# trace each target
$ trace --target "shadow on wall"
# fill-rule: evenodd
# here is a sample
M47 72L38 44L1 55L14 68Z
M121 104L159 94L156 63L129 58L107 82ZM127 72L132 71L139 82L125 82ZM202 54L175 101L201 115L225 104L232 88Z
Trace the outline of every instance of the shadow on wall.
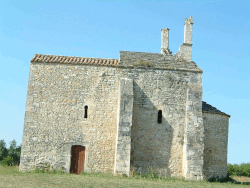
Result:
M171 148L173 140L173 129L169 122L164 118L164 114L167 110L156 107L146 94L134 80L134 100L133 113L131 133L131 163L131 170L135 169L134 170L138 173L146 173L153 170L159 175L165 177L169 177L172 173L169 167L170 166ZM162 117L163 118L159 117L161 112L159 114L160 109L162 112ZM161 122L159 121L161 118Z

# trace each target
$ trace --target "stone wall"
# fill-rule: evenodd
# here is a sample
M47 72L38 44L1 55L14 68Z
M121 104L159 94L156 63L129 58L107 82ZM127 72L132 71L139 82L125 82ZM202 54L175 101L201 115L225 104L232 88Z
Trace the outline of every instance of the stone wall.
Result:
M129 52L120 52L121 65L116 67L52 63L31 63L26 106L20 169L24 171L43 164L47 162L55 168L63 168L69 172L72 145L81 145L86 147L85 171L99 171L103 172L116 170L114 172L129 174L129 164L133 168L144 170L148 167L152 167L161 175L182 177L194 172L199 178L203 162L202 157L203 151L203 130L201 118L202 70L193 62L180 62L170 61L160 54ZM129 90L118 90L124 79L129 81L130 85L123 86ZM143 63L136 66L132 65L140 60L154 65L149 67ZM157 122L158 111L162 109L162 123ZM84 118L85 106L88 106L88 117ZM131 134L129 129L131 125L127 118L131 118L132 123ZM121 94L131 90L133 94L125 95ZM127 156L123 156L122 149L126 149ZM128 106L121 106L121 101ZM128 100L128 96L134 100ZM190 176L189 179L196 179Z
M37 63L31 63L26 106L21 158L20 170L26 170L46 162L50 163L53 167L58 168L64 167L69 172L70 165L71 149L72 145L81 145L86 147L85 171L95 170L102 171L113 171L114 167L114 160L116 143L118 90L119 85L116 68L92 66L83 66L69 64ZM84 107L88 105L88 117L84 119Z
M217 114L209 112L203 111L203 122L205 131L204 134L205 135L204 140L205 145L204 154L204 175L207 179L213 177L211 176L223 178L227 176L227 159L228 137L229 116L221 114Z
M152 168L161 175L166 176L173 176L184 177L188 176L188 179L202 179L203 157L203 152L204 146L203 139L202 108L201 110L202 96L202 70L192 62L179 62L169 61L161 54L130 52L120 52L121 64L129 66L138 60L138 59L153 65L152 67L141 69L143 68L131 69L133 70L128 76L134 80L134 98L132 136L131 166L137 169L144 171L148 168ZM162 110L162 123L157 123L157 115L159 110ZM162 69L157 68L161 65ZM181 70L185 67L185 71ZM172 68L166 71L170 67Z
M120 84L118 100L117 129L116 154L115 152L115 166L114 173L117 174L126 174L128 177L130 173L130 165L131 143L131 129L132 125L133 103L134 99L133 90L133 79L121 78L120 80Z
M153 71L147 71L147 74L141 74L139 79L134 79L134 108L133 115L132 138L132 144L131 165L144 172L149 168L153 168L157 173L163 176L182 176L182 162L184 138L184 131L186 112L187 88L187 80L190 74L178 72L164 71L155 70ZM162 112L162 122L158 124L158 113L160 109Z

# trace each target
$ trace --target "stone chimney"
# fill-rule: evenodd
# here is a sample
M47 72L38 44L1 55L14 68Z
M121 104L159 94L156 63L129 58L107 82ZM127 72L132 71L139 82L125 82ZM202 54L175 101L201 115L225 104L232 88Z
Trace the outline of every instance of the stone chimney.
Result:
M185 18L184 29L184 42L180 47L178 52L174 55L176 59L180 59L190 62L188 61L192 61L192 36L193 24L193 20L192 15L189 19Z
M161 35L162 39L161 41L162 45L161 46L161 53L164 55L171 55L172 53L169 48L169 30L171 29L167 28L165 29L161 29L162 34Z
M192 44L192 36L193 24L193 20L192 15L189 19L185 18L184 29L184 44Z

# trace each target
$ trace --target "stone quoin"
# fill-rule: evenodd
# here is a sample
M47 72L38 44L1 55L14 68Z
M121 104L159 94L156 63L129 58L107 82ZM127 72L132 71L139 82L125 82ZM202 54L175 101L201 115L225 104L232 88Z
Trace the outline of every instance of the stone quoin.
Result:
M209 178L213 176L226 177L227 173L227 155L229 115L202 101L202 71L192 59L192 39L193 21L191 16L190 19L185 19L184 30L184 42L177 53L173 55L169 47L169 29L162 29L162 38L161 53L152 53L120 51L119 59L108 59L50 55L35 54L31 61L28 85L20 165L20 171L26 171L48 164L55 169L61 169L70 173L82 171L87 172L112 172L116 174L125 174L129 176L132 170L139 170L145 173L148 168L153 169L159 176L178 177L183 177L188 180L200 180Z

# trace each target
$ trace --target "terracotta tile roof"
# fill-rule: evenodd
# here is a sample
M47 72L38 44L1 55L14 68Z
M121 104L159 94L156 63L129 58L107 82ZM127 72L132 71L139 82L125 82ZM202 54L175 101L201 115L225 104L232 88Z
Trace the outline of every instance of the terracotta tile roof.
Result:
M31 62L38 62L49 63L53 63L72 64L85 64L92 65L109 66L116 66L119 64L119 60L117 59L112 59L94 58L79 57L71 56L64 56L52 55L34 54L36 55L32 58Z
M213 112L211 113L222 114L230 117L231 116L227 114L223 112L222 112L216 108L211 105L206 103L207 102L202 101L202 111Z

